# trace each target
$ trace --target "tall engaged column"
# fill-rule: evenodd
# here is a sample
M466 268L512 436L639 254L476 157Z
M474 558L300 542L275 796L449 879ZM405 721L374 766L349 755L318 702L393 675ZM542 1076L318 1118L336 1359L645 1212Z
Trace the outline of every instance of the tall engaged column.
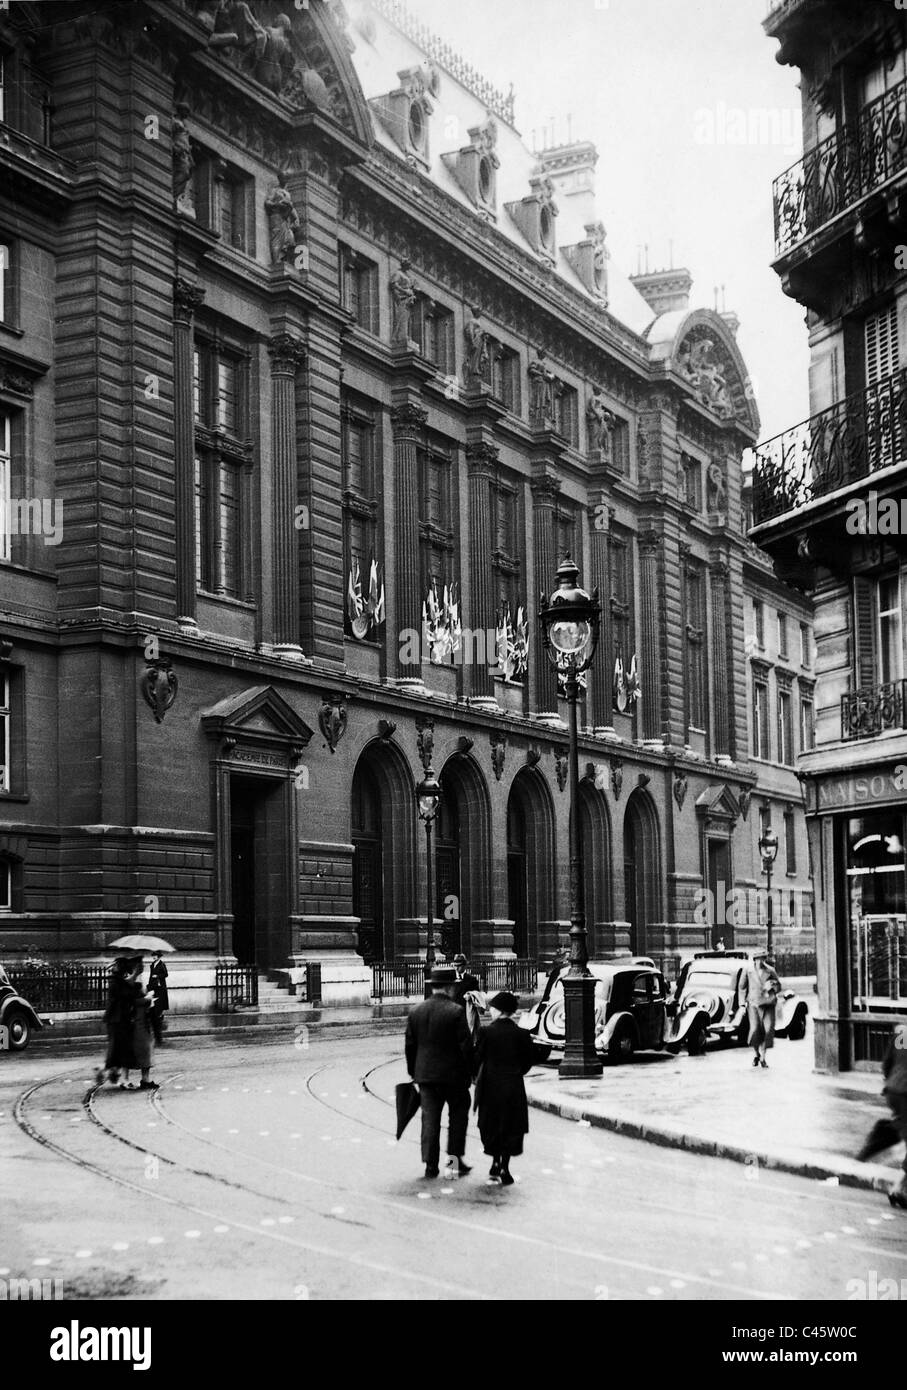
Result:
M422 608L419 537L419 501L418 446L428 413L414 402L405 402L392 407L391 418L394 444L395 508L395 611L397 634L395 661L397 680L421 682L421 663L406 662L405 657L411 653L412 643L403 641L402 634L407 631L421 634Z
M496 627L496 618L493 588L492 557L495 541L492 516L491 493L499 450L485 441L467 444L466 453L469 481L470 567L470 603L466 623L467 628L487 633ZM495 697L490 668L496 659L494 653L475 649L470 652L469 685L470 697L477 699L489 699Z
M642 738L651 740L662 739L661 716L661 669L659 555L664 538L655 531L640 533L640 587L641 591L640 616L640 669L642 725Z
M180 278L174 282L174 430L175 486L176 586L176 614L179 627L188 633L197 633L196 612L195 448L195 432L193 386L193 313L204 302L204 291Z
M536 596L544 593L547 597L556 586L556 573L557 565L555 515L560 483L552 474L542 474L530 483L533 500L533 527L534 531ZM535 653L535 680L536 714L558 714L556 675L538 640L534 645Z
M730 754L728 682L726 593L728 566L722 561L716 561L710 567L712 654L712 686L714 743L713 754L726 757Z
M275 649L285 655L301 657L299 594L299 533L294 522L297 494L296 401L295 378L298 367L304 356L301 344L289 334L281 333L269 340L268 350L271 361L272 413L272 442L273 642Z
M612 652L610 613L610 590L608 560L608 543L610 518L613 513L602 500L589 506L587 510L590 529L590 572L587 586L591 592L597 588L601 605L601 632L590 672L591 704L588 708L587 719L597 729L613 727Z

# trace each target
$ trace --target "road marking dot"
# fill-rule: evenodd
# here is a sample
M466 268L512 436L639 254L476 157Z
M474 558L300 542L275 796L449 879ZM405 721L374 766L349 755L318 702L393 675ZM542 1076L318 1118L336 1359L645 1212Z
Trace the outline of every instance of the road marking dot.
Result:
M754 1257L756 1261L762 1263L767 1262L769 1257L766 1253L762 1252L757 1252Z
M841 1228L842 1233L849 1235L856 1234L858 1229L851 1226L846 1225Z
M663 1292L662 1287L653 1285L647 1287L647 1293L653 1296L660 1296Z
M604 1161L608 1163L614 1163L617 1161L615 1157L610 1155L606 1156Z
M453 1193L454 1189L453 1187L446 1187L441 1189L442 1195L449 1195Z
M164 1243L164 1238L161 1236L153 1236L148 1239L147 1243L150 1245L158 1245Z
M91 1257L93 1252L87 1249L84 1249L75 1251L75 1257L82 1259Z
M867 1218L867 1224L875 1226L881 1224L881 1218Z
M181 1091L185 1088L181 1085L177 1085L173 1088L178 1091Z
M343 1215L346 1209L342 1206L336 1206L331 1208L331 1214L338 1215Z
M228 1233L230 1229L229 1226L223 1225L218 1225L213 1228L214 1233L221 1234Z
M263 1226L272 1226L276 1224L276 1219L272 1217L266 1217L261 1219L260 1224Z
M543 1175L553 1175L555 1172L555 1170L548 1168L543 1168L541 1171Z
M271 1094L273 1093L272 1088L266 1088L263 1093L266 1094Z
M196 1085L195 1090L197 1091L201 1091L205 1089L206 1088L202 1085Z
M278 1224L292 1224L296 1218L292 1216L285 1215L278 1218Z
M227 1130L229 1134L237 1134L240 1132L238 1128L231 1128Z
M268 1137L271 1131L262 1130L264 1131L259 1131L259 1137Z
M211 1126L205 1126L200 1128L200 1133L211 1133Z
M672 1279L670 1282L670 1286L675 1289L681 1289L686 1287L686 1281L679 1279Z
M890 1213L885 1213L881 1219L885 1221L893 1221L897 1219L894 1215Z
M331 1142L333 1136L327 1135L320 1136L322 1142Z
M780 1255L787 1255L789 1252L787 1247L781 1245L773 1247L773 1253Z
M419 1193L417 1195L419 1200L431 1200L431 1193Z
M831 1231L823 1231L823 1237L828 1240L833 1240L837 1239L837 1232Z
M77 1124L82 1122L82 1117L73 1117L69 1120L71 1124Z
M812 1246L812 1242L806 1239L799 1239L796 1243L796 1247L799 1249L810 1249Z
M574 1165L570 1163L565 1163L561 1165L561 1166L564 1171L574 1171Z
M185 1238L190 1239L195 1239L201 1237L201 1231L192 1229L194 1230L188 1230L184 1232Z
M250 1090L250 1088L242 1088L242 1093L244 1094L248 1094Z
M228 1087L220 1087L221 1093L228 1093L230 1088Z
M157 1127L157 1122L153 1121L148 1121L147 1123L147 1127Z
M741 1261L735 1261L731 1262L731 1268L732 1268L738 1271L743 1271L747 1268L745 1262Z
M301 1138L301 1135L298 1133L293 1133L289 1136L291 1140L297 1140Z
M361 1137L354 1136L350 1138L350 1142L356 1144L360 1144L363 1142Z
M340 1092L339 1094L340 1098L348 1098L348 1093L344 1092Z
M0 1270L0 1277L4 1277L10 1273L10 1268L6 1267L2 1267Z
M51 1262L50 1258L46 1257L40 1257L33 1260L33 1264L37 1266L48 1266Z
M708 1269L707 1274L712 1278L721 1278L723 1275L723 1270L719 1268L713 1268Z
M297 1090L293 1089L289 1090L288 1094L292 1095L296 1095L298 1094Z

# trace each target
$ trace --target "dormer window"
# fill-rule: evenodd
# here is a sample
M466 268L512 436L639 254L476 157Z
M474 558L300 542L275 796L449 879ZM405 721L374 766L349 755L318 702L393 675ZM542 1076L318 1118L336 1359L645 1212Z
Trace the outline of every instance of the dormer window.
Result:
M506 205L510 214L534 251L552 262L556 255L556 242L554 220L558 211L553 195L553 186L550 179L542 175L537 175L530 180L531 193L520 201Z
M371 105L410 162L427 166L430 160L428 123L433 107L429 94L436 95L439 89L440 79L438 71L433 65L426 68L419 66L402 70L398 74L400 85L398 89L384 96L372 99Z
M492 218L496 211L496 177L500 162L496 152L497 128L493 120L489 119L486 124L469 129L470 143L456 152L443 154L441 158L454 175L463 190L480 213Z

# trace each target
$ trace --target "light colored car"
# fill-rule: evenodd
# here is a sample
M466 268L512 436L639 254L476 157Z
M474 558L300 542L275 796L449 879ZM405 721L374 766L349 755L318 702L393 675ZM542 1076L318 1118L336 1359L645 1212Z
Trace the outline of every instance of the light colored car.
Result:
M692 1006L705 1012L708 1018L708 1032L726 1045L736 1041L746 1043L749 1031L746 1005L740 1000L743 975L756 959L766 956L765 950L734 950L697 952L684 966L677 981L675 996L679 1010ZM798 1041L805 1036L808 1009L807 1002L788 989L777 997L775 1035Z
M681 1009L669 1001L664 977L648 957L622 959L612 962L589 962L589 971L595 978L595 1047L613 1062L628 1060L636 1050L665 1050L677 1053L684 1045L692 1055L704 1050L709 1016L692 1003ZM546 1060L553 1051L562 1052L565 1045L565 1017L563 981L570 967L564 967L556 977L551 976L541 1002L520 1017L519 1024L533 1034L537 1061Z

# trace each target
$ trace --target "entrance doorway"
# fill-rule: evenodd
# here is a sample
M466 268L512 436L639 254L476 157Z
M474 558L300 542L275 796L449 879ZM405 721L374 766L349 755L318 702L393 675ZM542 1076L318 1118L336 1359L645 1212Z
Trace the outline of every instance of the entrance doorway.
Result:
M232 941L234 955L239 963L256 966L261 971L285 965L291 950L289 867L291 852L286 808L287 784L265 777L231 775L229 792L230 812L230 898L228 909L233 918Z
M381 793L373 770L366 761L359 761L353 780L352 805L353 880L353 912L360 920L358 931L358 952L367 963L384 958L384 927Z
M516 797L511 796L508 803L507 826L508 910L508 915L514 921L513 932L514 951L517 957L523 959L528 956L528 885L526 828L524 808Z
M707 843L709 900L710 906L711 948L715 949L719 940L723 941L726 949L732 949L734 945L734 926L727 909L729 894L733 887L731 876L730 843L728 839L709 839Z
M436 824L435 856L436 884L435 920L439 925L442 952L448 960L461 949L460 866L460 830L456 791L450 780L442 774L441 784L443 793Z
M630 948L633 954L646 955L651 947L658 948L657 943L648 941L650 931L659 920L661 897L661 865L660 838L657 817L651 798L638 788L631 794L624 819L624 875L625 917L629 924Z

